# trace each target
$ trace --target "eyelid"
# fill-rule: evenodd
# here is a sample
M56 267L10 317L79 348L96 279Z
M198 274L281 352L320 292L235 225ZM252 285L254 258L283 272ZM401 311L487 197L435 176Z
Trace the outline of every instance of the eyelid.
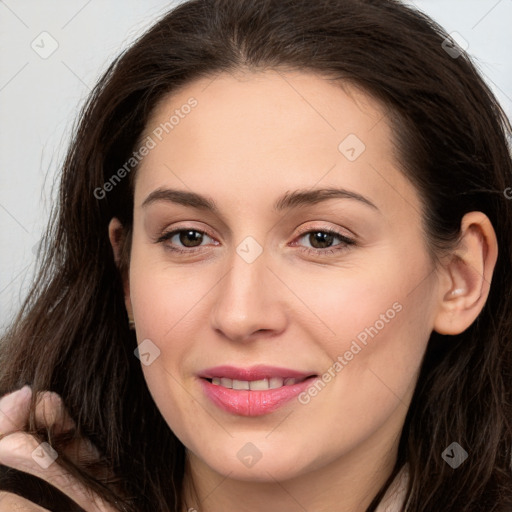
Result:
M298 234L301 235L314 231L329 232L334 233L340 237L353 240L355 242L357 238L355 234L347 229L348 233L349 234L345 234L341 232L340 228L334 228L323 225L317 226L311 226L309 225L305 227L300 227L298 230Z
M190 223L195 221L183 221L183 224L172 225L172 227L159 229L159 232L154 236L154 241L157 242L163 237L167 237L171 234L175 234L182 231L193 230L207 235L211 238L216 240L216 236L214 236L212 232L208 228L203 225L200 227L195 226Z

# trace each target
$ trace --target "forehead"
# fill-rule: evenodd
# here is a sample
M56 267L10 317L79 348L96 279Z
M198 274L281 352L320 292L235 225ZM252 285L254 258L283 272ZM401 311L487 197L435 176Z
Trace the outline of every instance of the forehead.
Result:
M365 193L375 198L375 202L395 201L402 196L414 196L415 191L399 170L393 143L393 133L384 108L379 102L359 89L312 73L273 71L253 73L223 74L198 80L163 98L153 112L146 126L143 137L151 137L156 145L143 160L138 171L135 203L140 204L153 189L166 184L199 189L206 193L210 189L220 192L246 194L250 191L312 187L316 185L329 186L345 186Z
M325 146L336 146L343 136L352 133L363 139L369 138L369 134L377 124L383 124L375 134L384 136L371 141L389 143L384 111L381 104L364 92L343 82L331 80L313 73L269 70L249 73L224 73L211 77L199 79L162 98L154 110L147 124L145 132L149 134L161 127L165 131L161 135L176 147L182 135L188 139L196 135L195 143L222 142L233 145L251 145L252 140L264 141L267 150L287 140L301 140L302 144L307 144L309 140L317 145L319 136L325 139ZM187 106L192 98L198 104L192 109ZM226 135L236 135L230 140L226 140Z

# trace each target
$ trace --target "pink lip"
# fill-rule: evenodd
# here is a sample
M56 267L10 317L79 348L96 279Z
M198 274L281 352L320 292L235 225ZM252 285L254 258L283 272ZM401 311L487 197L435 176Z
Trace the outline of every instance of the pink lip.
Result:
M260 416L274 411L308 388L317 377L311 373L305 373L287 369L261 365L245 369L237 368L230 366L223 366L212 368L201 372L199 381L206 396L216 405L226 412L243 416ZM305 379L301 382L291 385L285 385L279 388L266 390L238 390L230 389L214 384L208 380L215 377L219 378L223 377L233 379L251 381L274 377Z

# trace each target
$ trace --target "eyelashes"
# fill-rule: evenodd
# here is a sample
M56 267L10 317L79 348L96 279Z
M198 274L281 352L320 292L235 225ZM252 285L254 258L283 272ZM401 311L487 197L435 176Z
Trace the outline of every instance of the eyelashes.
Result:
M326 228L315 228L302 231L291 245L293 247L299 247L298 250L307 254L317 256L337 255L356 245L356 241L334 230ZM163 244L166 249L178 255L190 255L202 252L208 247L204 245L198 245L190 247L177 245L177 243L191 243L202 242L205 236L213 240L215 239L205 231L190 227L183 227L162 233L154 242L158 244ZM298 246L297 242L307 237L308 243L318 244L332 244L336 238L340 243L327 247L310 247ZM176 236L176 241L172 241ZM219 245L218 242L214 245Z

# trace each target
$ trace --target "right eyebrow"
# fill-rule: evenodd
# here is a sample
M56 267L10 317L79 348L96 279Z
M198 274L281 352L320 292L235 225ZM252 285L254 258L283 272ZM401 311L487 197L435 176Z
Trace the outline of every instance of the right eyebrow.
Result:
M159 201L169 202L200 209L209 210L215 213L218 213L219 209L213 200L199 194L192 192L174 189L162 188L158 188L149 194L143 202L141 207L146 207L149 205Z

